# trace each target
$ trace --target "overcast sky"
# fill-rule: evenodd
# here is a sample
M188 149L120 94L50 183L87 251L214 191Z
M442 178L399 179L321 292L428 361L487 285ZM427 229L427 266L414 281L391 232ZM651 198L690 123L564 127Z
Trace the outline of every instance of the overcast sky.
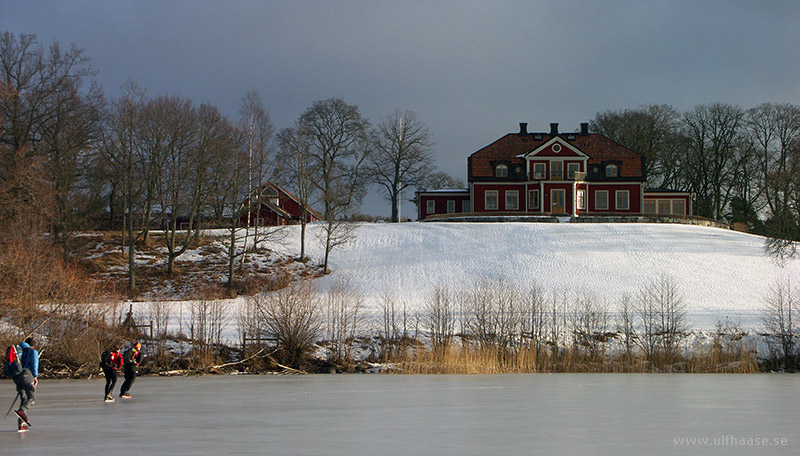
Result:
M277 128L288 127L313 101L337 96L358 107L375 124L396 108L412 110L431 129L439 169L466 181L466 157L527 121L529 131L548 131L550 122L559 122L561 131L574 131L601 111L634 108L644 104L670 104L682 112L700 104L724 102L748 108L763 102L800 103L800 1L588 1L362 1L94 1L0 0L0 31L36 34L42 43L75 44L85 50L108 97L116 97L124 80L133 79L152 95L179 94L216 105L233 119L247 89L258 90ZM388 204L372 194L363 206L363 212L388 216ZM413 204L403 206L403 215L414 214Z

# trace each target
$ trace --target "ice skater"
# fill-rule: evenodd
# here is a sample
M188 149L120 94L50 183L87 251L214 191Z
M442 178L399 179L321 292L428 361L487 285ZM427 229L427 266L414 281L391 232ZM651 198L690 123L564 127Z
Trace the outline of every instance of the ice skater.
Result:
M121 386L120 395L121 398L131 398L129 391L135 380L136 376L136 369L139 365L141 361L141 343L136 342L123 353L123 371L125 380Z
M36 387L38 383L39 353L35 348L36 344L34 339L30 337L18 345L22 351L20 358L22 369L21 373L13 377L20 400L20 407L14 412L18 417L18 431L23 432L27 431L31 425L30 421L27 415L28 408L34 405Z
M100 365L103 371L106 380L104 392L104 402L115 402L112 394L118 378L118 369L123 366L123 357L118 348L116 348L104 351L101 355Z

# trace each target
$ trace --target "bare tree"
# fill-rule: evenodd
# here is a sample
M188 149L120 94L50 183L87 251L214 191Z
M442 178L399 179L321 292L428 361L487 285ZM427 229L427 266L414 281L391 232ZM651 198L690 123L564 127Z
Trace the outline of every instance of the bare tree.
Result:
M153 325L154 336L156 339L156 357L161 358L166 355L166 343L168 332L169 323L171 318L171 312L172 304L162 299L155 299L148 304L149 317Z
M408 348L412 340L416 338L416 331L412 331L412 323L413 316L410 312L405 302L398 303L395 297L388 292L383 294L380 305L381 317L381 327L379 330L379 338L382 340L380 358L384 361L388 361L400 355L405 355Z
M637 109L628 109L620 111L607 111L596 115L590 124L593 130L640 153L644 157L643 170L649 185L656 187L680 187L680 163L679 154L681 143L679 139L680 114L672 107L667 105L644 105Z
M105 118L102 147L102 153L118 189L123 202L123 218L124 231L127 235L128 261L128 287L130 292L134 292L136 288L135 248L136 240L143 232L135 233L139 226L135 220L136 215L143 211L142 196L145 185L145 169L147 164L143 162L143 147L140 129L142 122L142 113L145 97L144 92L134 83L129 81L123 87L123 93L118 99L112 100L110 109ZM142 227L142 231L147 231L148 227Z
M73 46L64 51L56 41L45 50L34 35L18 35L4 31L0 36L0 146L0 187L10 190L9 196L16 195L47 218L53 241L60 245L65 259L69 256L68 240L80 221L77 215L85 215L85 201L91 197L82 188L85 178L87 158L96 137L102 94L98 86L88 81L95 73L90 67L83 50ZM24 210L15 215L28 218ZM8 210L15 206L6 206L11 201L3 201Z
M495 346L497 337L496 317L497 311L497 303L492 294L492 286L490 280L485 278L476 282L461 298L465 307L462 316L466 333L470 339L475 340L481 348L491 348Z
M547 317L546 298L541 286L536 283L532 283L528 288L523 297L523 314L524 316L521 328L521 332L523 336L531 342L528 344L534 348L537 358L541 355L547 335Z
M285 364L298 367L304 364L323 331L322 310L316 290L310 282L294 282L289 286L277 291L256 295L251 298L257 305L262 321L267 332L276 338L280 347L279 356Z
M153 144L151 157L162 164L156 178L157 185L155 190L160 209L160 219L163 227L165 242L167 249L167 273L173 275L175 259L187 249L193 237L193 231L190 224L184 233L178 223L186 216L189 224L195 222L203 205L205 175L203 161L207 159L199 153L197 142L197 114L191 102L187 98L168 96L161 96L148 103L153 105L148 111L159 125L156 129L158 137L146 142Z
M277 175L279 180L291 190L297 198L301 208L301 214L299 222L301 227L299 261L306 262L305 248L306 230L309 218L309 210L315 201L316 196L312 158L310 151L312 138L308 132L299 127L281 129L277 136L279 152L275 162L280 163L281 170Z
M434 159L431 150L432 145L428 128L416 118L415 112L396 110L381 121L377 127L377 133L374 153L369 156L368 171L373 177L381 189L385 199L390 202L392 210L391 222L398 222L402 191L419 185L432 171Z
M684 115L684 126L687 145L684 163L685 177L691 191L696 194L698 214L715 219L721 219L739 178L743 156L748 150L744 137L744 111L739 107L723 104L700 105Z
M464 186L464 181L457 179L442 171L432 172L422 179L417 189L424 190L450 189L463 188Z
M247 143L248 159L248 197L246 201L247 206L244 245L248 245L249 231L252 224L254 229L253 240L253 249L259 244L260 206L260 188L268 179L270 168L269 163L270 143L274 130L269 114L263 105L263 100L254 88L247 92L242 100L240 110L242 129L245 133ZM243 267L246 256L247 247L242 257L241 264ZM254 202L256 213L255 217L252 212Z
M760 314L763 326L770 339L771 346L777 347L778 356L782 362L784 368L793 367L796 360L796 340L798 331L796 327L796 314L800 305L798 297L798 291L788 277L772 284L765 299L765 307Z
M758 182L762 183L764 200L773 217L779 216L789 204L790 190L786 181L779 177L790 170L790 157L791 151L800 140L800 107L789 104L782 104L764 103L747 111L746 121L748 137L756 153L761 173Z
M330 253L335 248L348 242L354 234L354 225L343 222L343 217L361 201L364 195L365 183L363 165L369 154L372 143L369 133L369 122L361 116L356 106L346 104L342 99L333 98L314 102L300 117L298 124L303 131L308 131L311 138L310 150L315 177L314 182L320 194L324 220L323 243L325 252L322 270L327 272Z
M591 357L605 354L603 349L608 323L608 311L604 304L599 302L597 298L586 291L585 293L576 295L575 303L568 309L567 315L567 319L573 338L573 349L577 350L580 346L587 348Z
M616 326L618 335L619 333L623 339L622 341L625 352L625 357L628 362L632 360L634 344L636 336L634 308L633 307L631 296L626 293L621 296Z
M455 304L448 288L443 285L437 285L428 300L424 303L422 312L423 328L427 330L431 339L431 344L434 351L444 353L450 346L453 340L455 334L456 312Z
M197 366L203 366L208 365L216 361L217 351L222 344L223 338L223 332L227 325L230 317L229 312L230 301L210 298L202 294L198 299L191 301L191 338L194 346L193 351L194 359Z
M89 210L91 201L94 196L89 193L88 180L92 169L90 165L99 135L100 115L103 98L100 87L92 83L88 89L84 89L82 80L77 78L66 83L53 96L53 116L46 121L42 133L40 146L47 155L47 175L52 184L55 211L51 229L52 238L61 248L65 259L69 259L70 253L69 242L74 232L85 225L87 219L93 215Z
M668 276L662 276L642 286L637 297L635 312L639 318L639 328L636 340L651 363L657 354L665 356L667 360L672 359L678 354L679 345L686 333L686 308L676 283Z
M79 89L82 81L95 73L88 65L89 58L84 55L84 51L73 45L69 50L63 52L58 42L54 42L47 51L36 41L36 36L23 34L18 37L9 32L3 32L0 36L0 89L3 93L0 97L0 118L5 123L1 132L0 141L9 147L12 154L7 159L16 157L15 152L20 151L35 155L45 153L46 149L39 146L44 132L48 127L48 123L58 117L60 106L64 94Z
M352 350L355 339L358 335L364 322L364 315L362 311L363 299L348 280L338 280L331 285L326 297L326 317L325 322L328 357L331 362L343 362L348 363L352 362Z

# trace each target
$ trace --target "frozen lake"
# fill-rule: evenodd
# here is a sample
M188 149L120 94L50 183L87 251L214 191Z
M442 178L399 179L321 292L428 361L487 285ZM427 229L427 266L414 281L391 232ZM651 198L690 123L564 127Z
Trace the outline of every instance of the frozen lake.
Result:
M102 402L103 380L42 381L31 415L33 431L18 435L13 413L3 422L0 437L1 455L221 455L238 454L362 455L602 454L799 454L800 376L781 374L742 375L554 374L483 376L401 376L357 375L268 376L218 376L183 378L140 377L132 389L133 399L107 404ZM3 379L0 385L6 408L15 393L12 382Z

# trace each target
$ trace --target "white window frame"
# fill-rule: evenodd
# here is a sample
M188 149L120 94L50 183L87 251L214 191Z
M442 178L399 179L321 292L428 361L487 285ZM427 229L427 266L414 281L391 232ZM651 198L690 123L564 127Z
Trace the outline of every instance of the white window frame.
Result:
M580 172L580 163L567 163L567 179L570 180L574 180L575 174Z
M576 205L578 210L586 210L586 190L584 189L577 189L576 192Z
M427 200L426 205L426 212L427 214L431 214L435 213L435 200Z
M540 210L540 202L539 189L530 189L528 192L528 210Z
M462 203L462 211L463 213L467 213L470 212L470 201L468 200L463 200Z
M485 193L485 210L498 210L499 201L498 200L498 190L486 190ZM490 197L492 197L494 201L494 205L490 205Z
M447 213L455 213L455 200L447 200Z
M505 210L519 210L519 190L506 190L505 193ZM510 203L512 197L514 202L513 207Z
M630 190L615 190L615 210L630 210ZM625 203L623 208L620 204L620 196L624 196L624 201Z
M608 177L619 177L619 166L615 164L607 164L605 168L605 176ZM614 171L613 175L608 172L613 169Z
M534 162L533 167L534 179L538 180L547 179L547 167L545 163L541 162ZM537 170L538 167L541 170Z
M595 210L608 210L608 190L596 190L595 193L594 202ZM604 195L605 205L601 207L599 204L600 199L599 195L603 194Z

